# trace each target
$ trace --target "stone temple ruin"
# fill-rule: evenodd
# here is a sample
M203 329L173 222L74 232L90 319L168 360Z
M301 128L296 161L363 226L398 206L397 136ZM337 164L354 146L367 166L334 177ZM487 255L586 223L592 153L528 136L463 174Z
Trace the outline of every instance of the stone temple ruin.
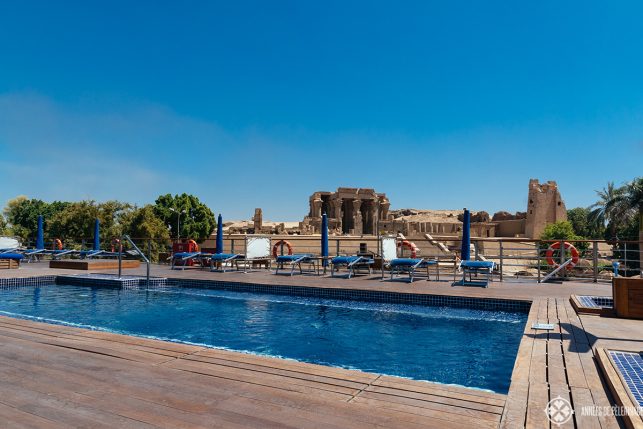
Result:
M319 233L321 226L321 219L322 213L327 213L330 234L367 235L376 235L379 223L389 218L389 212L390 203L385 194L377 193L372 189L366 188L338 188L336 192L328 192L324 191L316 192L309 198L310 209L308 214L300 224L301 234L310 234Z
M424 210L406 209L389 211L390 203L386 195L369 188L338 188L336 192L321 191L313 193L309 199L309 213L299 225L299 234L319 234L321 227L321 215L325 212L328 216L330 234L339 235L370 235L392 233L400 233L410 237L427 234L442 236L458 236L461 232L462 210ZM552 180L541 185L537 179L529 180L527 211L514 214L501 211L492 216L483 211L472 214L472 237L513 237L538 238L547 224L567 219L566 209L556 183Z
M268 222L263 220L262 209L256 208L252 220L235 222L223 226L226 233L249 234L260 234L310 235L320 234L322 213L327 213L330 235L365 236L381 234L403 234L409 238L423 237L427 234L442 237L456 237L461 235L463 210L430 210L406 209L390 210L390 202L385 193L379 193L370 188L350 188L340 187L335 192L319 191L312 194L309 198L309 212L301 222ZM491 216L485 211L472 213L471 233L472 237L510 237L539 238L546 224L567 219L566 209L556 183L551 181L542 184L536 179L529 180L527 211L513 214L503 211L498 212Z

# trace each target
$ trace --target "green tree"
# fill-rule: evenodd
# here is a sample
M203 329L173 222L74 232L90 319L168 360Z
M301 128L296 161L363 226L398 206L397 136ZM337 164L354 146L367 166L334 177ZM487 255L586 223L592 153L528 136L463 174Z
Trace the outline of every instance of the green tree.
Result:
M620 202L626 211L627 215L631 218L635 218L638 220L639 236L639 241L643 241L643 177L639 177L630 182L625 185L622 196L619 196Z
M583 238L577 235L571 222L569 221L560 221L546 225L541 235L541 240L579 240Z
M4 216L2 215L0 215L0 235L4 235L8 234L8 230L6 221Z
M621 192L610 203L618 208L622 211L624 220L623 224L624 230L621 230L623 235L619 236L620 239L637 239L635 229L638 229L638 242L643 241L643 177L638 177L624 185ZM629 252L640 255L636 259L628 255L628 259L633 261L627 265L636 270L643 266L643 253L638 253L640 245L631 244L627 246ZM628 223L632 229L628 231Z
M574 241L583 240L584 237L577 235L571 222L569 221L559 221L557 222L546 225L540 237L541 240L558 240L570 242L582 253L586 251L589 247L589 244L585 242L580 242L574 243ZM550 243L542 243L540 247L542 249L549 247Z
M98 204L97 207L98 211L97 216L101 223L100 232L101 240L109 241L116 237L119 237L123 232L123 218L136 209L133 205L115 200L111 200ZM92 228L92 237L93 235L93 226Z
M591 210L588 208L577 207L567 211L568 220L572 225L576 235L591 239L602 239L604 234L605 229L603 225L597 223L590 220L590 216Z
M121 217L123 233L128 234L143 251L147 254L147 240L150 239L152 262L158 262L158 253L166 250L170 242L170 237L168 229L163 221L157 215L154 205L146 205L143 207L134 209L126 213Z
M191 238L198 242L202 242L209 237L216 227L216 220L212 211L195 196L183 193L183 194L173 196L169 194L159 196L155 202L155 210L156 214L171 231L172 237L184 237ZM180 232L176 229L180 227Z
M595 191L599 198L599 200L589 208L590 212L587 219L597 228L601 227L605 228L605 238L610 240L615 238L617 229L627 222L626 210L622 202L622 196L625 189L615 187L613 182L608 182L607 186L599 191Z
M8 202L3 211L10 225L10 233L26 241L30 239L35 240L37 228L37 220L39 215L43 215L45 232L47 233L53 217L66 208L71 203L56 201L50 204L38 199L29 199L24 196L18 196ZM46 236L52 236L50 233Z
M98 215L98 207L94 201L89 200L71 203L68 207L54 215L50 223L49 233L53 237L61 239L67 248L71 248L83 241L83 239L90 240L93 235L94 220Z
M108 201L101 204L91 200L77 202L71 203L54 215L50 223L50 236L59 238L65 242L67 247L80 244L84 241L86 245L93 240L95 219L99 219L101 224L100 231L101 242L108 242L122 234L121 218L127 213L133 210L133 205L116 201Z

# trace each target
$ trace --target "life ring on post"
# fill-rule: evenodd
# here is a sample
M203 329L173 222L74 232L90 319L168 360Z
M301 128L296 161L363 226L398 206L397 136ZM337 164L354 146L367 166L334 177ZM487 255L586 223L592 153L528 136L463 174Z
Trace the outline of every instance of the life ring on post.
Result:
M111 251L113 254L116 250L114 249L118 248L119 250L117 251L120 251L120 239L116 238L113 238L111 242ZM117 247L114 246L116 245Z
M56 250L62 250L63 248L63 244L61 240L57 238L55 238L53 242L53 249Z
M415 243L407 241L409 240L404 240L400 242L398 242L398 247L402 247L403 246L408 248L411 252L410 258L416 258L418 249Z
M189 239L188 242L188 252L199 252L199 247L195 240L191 239ZM195 250L190 250L193 249Z
M282 244L288 247L288 255L292 255L293 253L293 248L291 244L291 243L285 240L280 240L273 246L272 253L274 258L277 258L278 254L278 249Z
M564 242L564 249L565 251L569 250L571 254L571 262L565 267L569 270L573 269L575 265L579 262L579 258L580 256L578 251L572 244L568 242ZM555 268L559 267L560 264L554 260L553 255L554 251L560 249L561 242L555 242L549 246L546 252L546 260L549 265Z

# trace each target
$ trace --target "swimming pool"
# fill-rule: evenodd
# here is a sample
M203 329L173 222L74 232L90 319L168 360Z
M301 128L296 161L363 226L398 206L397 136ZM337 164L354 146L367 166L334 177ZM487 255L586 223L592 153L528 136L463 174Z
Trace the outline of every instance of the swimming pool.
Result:
M300 361L449 384L455 384L506 393L520 340L527 317L526 313L518 313L460 308L375 303L178 287L154 289L124 289L87 286L50 285L34 287L19 287L0 289L0 314L128 334L293 359Z

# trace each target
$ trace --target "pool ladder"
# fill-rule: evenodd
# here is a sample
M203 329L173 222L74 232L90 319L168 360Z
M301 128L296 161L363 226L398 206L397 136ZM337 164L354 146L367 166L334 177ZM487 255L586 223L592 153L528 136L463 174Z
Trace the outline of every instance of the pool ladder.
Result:
M121 278L122 272L122 247L123 239L127 240L133 248L144 261L147 267L146 272L146 287L149 288L150 280L150 261L140 249L136 245L131 239L128 235L123 235L120 242L118 256L118 277Z

